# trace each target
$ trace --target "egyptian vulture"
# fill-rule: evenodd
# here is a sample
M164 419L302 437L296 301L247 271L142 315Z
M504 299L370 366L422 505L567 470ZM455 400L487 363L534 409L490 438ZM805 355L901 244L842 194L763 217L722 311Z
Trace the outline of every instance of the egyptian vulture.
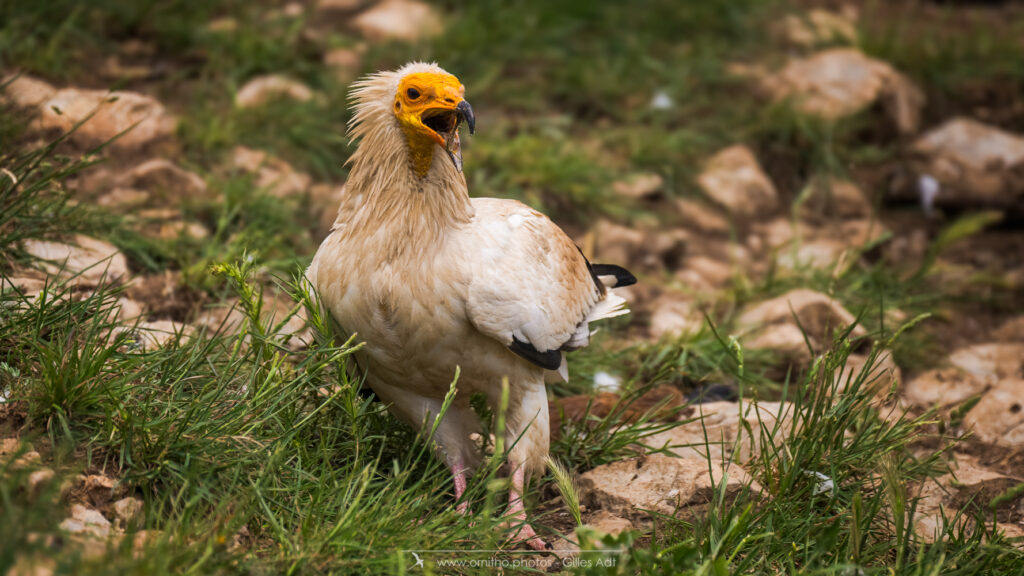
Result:
M591 322L627 313L624 300L610 289L636 282L633 276L618 266L591 265L564 232L544 215L515 200L469 197L463 171L458 129L463 120L473 134L476 120L458 79L434 64L411 63L396 71L372 74L353 86L354 115L348 134L359 146L350 159L350 173L332 231L319 248L306 274L322 304L345 332L366 343L356 357L368 385L396 416L415 427L438 414L457 369L461 371L454 400L434 436L444 459L453 474L458 511L465 513L466 476L481 460L480 448L470 437L482 433L480 419L470 405L470 396L481 392L493 409L499 407L505 377L510 389L505 433L511 482L507 515L519 525L518 538L537 550L548 547L527 522L522 500L526 479L542 470L549 448L549 424L545 377L550 371L568 377L563 353L589 344Z

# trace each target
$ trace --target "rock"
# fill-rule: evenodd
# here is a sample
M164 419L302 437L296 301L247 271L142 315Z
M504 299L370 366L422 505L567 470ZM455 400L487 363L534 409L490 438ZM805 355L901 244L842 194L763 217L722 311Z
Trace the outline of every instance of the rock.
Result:
M169 320L158 320L150 322L141 322L134 326L116 329L115 333L119 334L125 332L129 333L126 343L131 348L143 350L153 350L164 347L180 340L183 342L192 336L194 330L192 326Z
M94 286L103 280L111 281L126 279L129 275L126 258L115 246L107 242L82 235L75 235L70 243L33 239L29 239L24 242L25 251L44 262L43 266L48 273L66 278L75 277L76 282Z
M284 161L259 150L239 146L234 149L232 157L232 163L235 168L253 174L255 178L255 185L275 197L282 198L309 193L311 185L311 177L307 174L295 171L291 165Z
M647 446L664 448L681 457L698 458L706 461L709 457L716 462L728 457L741 464L752 461L760 454L761 442L760 430L763 425L770 433L778 425L778 429L774 441L783 441L790 431L792 412L791 405L774 402L749 402L715 401L695 405L692 413L682 412L679 420L692 420L669 430L648 437L643 441ZM747 431L748 427L756 435L752 438ZM779 423L780 414L783 420Z
M126 497L113 503L112 507L114 512L116 524L123 530L134 522L139 516L142 510L143 502L137 498L131 497Z
M678 409L684 402L681 392L671 385L660 385L649 390L628 404L623 403L621 394L610 392L602 392L592 395L584 394L560 398L549 403L550 427L553 440L559 436L564 423L585 421L594 418L603 420L613 415L622 422L635 422L644 416L653 421L674 419Z
M9 104L16 108L35 108L53 96L58 91L53 86L42 80L25 75L19 75L9 74L0 81L0 103Z
M764 350L772 352L774 363L781 365L798 365L802 366L808 364L812 358L812 352L808 347L807 341L798 326L791 324L778 324L768 326L742 339L744 347L751 350ZM816 342L810 344L815 347Z
M416 0L385 0L357 16L352 22L353 27L367 39L374 42L393 40L408 42L416 42L439 34L442 30L442 23L439 16L430 5Z
M60 90L44 103L40 121L42 129L66 132L79 122L86 120L74 133L69 136L69 140L83 147L97 146L121 134L116 141L109 143L110 150L121 152L135 152L159 141L172 138L177 125L177 119L168 113L162 104L148 96L132 92L109 92L102 90L83 90L68 88Z
M693 310L691 302L672 294L666 294L654 301L651 306L652 310L649 330L652 338L658 340L664 337L673 338L696 333L700 330L704 322L703 315L698 311Z
M687 286L708 291L720 289L728 285L733 277L733 269L728 263L705 256L695 256L684 259L683 268L676 273L676 277Z
M208 238L210 234L206 227L199 223L180 220L162 223L157 236L164 239L171 239L184 237L199 240Z
M1013 341L1024 342L1024 315L1009 319L1005 322L993 333L993 337L997 340L1002 341Z
M801 206L801 215L805 218L819 219L828 218L844 219L861 218L867 218L872 214L871 205L862 191L851 181L824 176L815 178L809 183L806 197Z
M128 209L137 208L150 203L150 196L148 192L134 188L120 187L116 187L96 200L97 205L111 208Z
M26 452L19 457L13 462L11 464L12 469L34 468L40 466L42 461L40 453L34 450Z
M310 101L313 97L313 92L309 87L302 83L284 76L275 74L255 77L249 80L238 92L235 97L235 105L240 108L251 108L263 106L273 100L285 98L301 102Z
M633 229L601 219L594 228L594 256L597 261L613 262L631 269L659 270L664 269L675 269L685 251L688 235L683 230L672 230L662 231Z
M771 324L789 324L796 327L796 319L810 338L823 342L830 342L833 332L843 330L855 323L857 319L840 304L827 295L807 289L795 289L780 296L748 307L738 318L737 323L741 329L750 331ZM850 335L855 338L866 335L866 330L858 325Z
M139 303L146 311L150 315L157 318L179 316L190 311L195 302L191 301L197 297L187 289L179 271L166 270L162 273L135 278L127 285L125 296Z
M6 456L7 455L11 455L16 453L20 445L20 440L16 438L3 438L0 444L0 455Z
M211 20L206 26L206 30L215 34L226 34L235 32L238 27L238 22L235 18L229 17L222 17Z
M993 343L991 344L980 344L958 349L950 355L949 362L954 366L982 380L988 384L995 384L1007 378L1019 378L1024 376L1024 343Z
M602 509L594 513L587 518L585 525L590 528L599 532L616 536L626 531L633 530L635 525L629 520L612 514L607 511Z
M117 319L121 322L130 322L141 317L143 312L141 304L133 300L122 297L118 299L117 305Z
M345 15L352 13L368 4L368 0L318 0L316 3L316 10L319 15L329 15L335 13Z
M195 326L206 328L209 332L230 335L238 334L244 328L247 318L237 299L230 299L204 311L195 320ZM262 306L263 316L261 320L265 326L274 327L289 314L296 303L286 296L268 290L263 293L263 302ZM289 318L276 334L283 339L309 340L309 330L304 315L304 310L300 309L297 313Z
M964 208L980 206L1011 209L1019 208L1024 191L1024 136L1007 132L968 118L954 118L921 136L912 146L912 168L917 173L933 179L938 186L937 194L931 200L936 206ZM918 195L921 191L911 187L902 191L903 195Z
M129 171L117 177L115 181L117 186L141 190L151 194L159 194L172 199L176 202L182 198L195 199L203 199L207 197L208 188L206 182L198 175L182 168L167 159L159 158L146 161L136 166Z
M621 197L632 200L638 200L651 197L660 192L663 186L664 182L663 178L659 175L654 173L639 173L632 175L625 179L613 182L612 187L614 192Z
M36 300L46 286L46 279L44 275L31 270L17 270L9 275L0 275L0 293L5 293L9 291L15 291L19 292L28 300Z
M28 488L30 493L34 495L38 495L43 487L53 479L56 473L50 468L45 467L31 472L28 478Z
M683 199L677 199L676 206L678 211L684 222L684 226L691 228L703 234L724 236L728 235L731 229L729 222L711 208L695 200Z
M951 407L960 404L973 396L982 392L985 388L985 382L969 373L954 367L931 370L923 373L907 382L903 387L902 396L910 404L925 408L929 408L936 405L943 407Z
M841 13L816 8L802 14L789 14L774 24L773 31L776 36L787 43L802 48L808 48L831 43L856 44L858 39L857 28L857 9L848 5Z
M623 460L597 467L579 476L580 497L590 506L598 507L611 514L632 519L645 518L650 511L668 515L693 513L691 509L709 504L714 495L715 486L725 481L727 498L732 498L747 486L761 490L740 466L732 465L725 469L714 466L709 469L708 461L701 458L676 458L658 454Z
M101 538L105 538L109 536L111 532L111 524L101 513L95 510L87 508L80 504L73 504L71 512L71 517L66 519L60 524L60 528L65 531L74 534L89 535Z
M986 507L992 499L1024 480L982 467L975 457L962 454L954 454L954 459L950 464L951 472L921 485L917 490L918 502L915 517L915 530L921 538L929 542L937 541L941 535L938 530L943 524L941 517L943 512L948 517L952 517L957 510L965 508L969 504L976 508ZM996 514L1001 517L1006 514L1007 508L1011 508L1017 503L1011 502L1003 505ZM973 515L973 511L966 509L963 521L968 522ZM1018 497L1018 503L1024 503L1024 497ZM986 510L986 515L991 516L991 511Z
M26 554L20 555L15 559L14 564L10 567L5 576L53 576L57 567L57 562L55 559L37 554Z
M835 120L855 114L880 101L899 131L905 135L917 132L925 96L910 80L886 63L871 58L853 48L839 48L820 52L807 58L793 60L779 72L761 79L762 89L775 101L792 100L797 111L828 120Z
M357 78L362 68L362 63L365 52L365 45L360 45L350 48L337 48L327 51L324 56L323 61L325 65L331 72L336 81L342 84L347 84Z
M761 218L777 209L778 195L773 183L761 168L754 154L745 146L737 145L722 150L709 159L696 181L710 199L724 208L735 217L749 218Z
M985 391L977 405L968 411L963 421L965 428L972 430L975 437L987 443L1018 448L1024 447L1024 378L1017 376L1001 380Z
M848 384L863 377L863 386L874 389L879 397L885 397L893 387L902 382L902 375L900 370L893 360L891 352L881 352L868 372L864 373L867 367L868 355L864 354L850 354L844 367L836 376L840 384L838 390L843 390Z

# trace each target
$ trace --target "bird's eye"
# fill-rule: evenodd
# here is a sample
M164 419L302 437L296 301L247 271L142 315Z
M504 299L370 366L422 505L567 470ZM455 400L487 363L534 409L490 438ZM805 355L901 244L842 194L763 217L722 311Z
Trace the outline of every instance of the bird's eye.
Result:
M410 99L414 100L418 98L420 96L420 92L414 88L409 88L407 91L407 95Z

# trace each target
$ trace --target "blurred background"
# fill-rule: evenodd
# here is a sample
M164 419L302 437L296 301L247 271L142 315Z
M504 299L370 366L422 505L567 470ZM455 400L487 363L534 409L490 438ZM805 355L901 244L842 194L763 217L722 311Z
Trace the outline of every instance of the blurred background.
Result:
M889 343L886 384L912 411L979 398L949 418L991 425L977 436L986 443L1020 450L1020 365L1024 333L1024 6L1010 1L708 0L696 1L482 0L464 3L409 0L187 1L183 0L7 1L0 3L0 267L6 291L37 299L60 277L67 302L93 302L109 312L107 333L123 325L142 349L170 348L163 361L186 362L180 337L199 333L238 334L266 315L274 318L260 337L278 334L287 350L302 351L315 338L289 295L288 279L303 269L332 224L354 147L346 138L349 86L360 76L416 60L435 61L462 81L479 120L476 136L463 139L465 171L471 195L516 198L553 217L593 261L624 265L641 279L626 291L634 313L601 332L597 345L572 356L572 380L552 388L552 407L568 420L585 418L591 404L658 385L689 399L781 398L832 344L835 328L858 321L851 350L861 361L878 343ZM79 338L96 310L41 310L2 324L5 434L37 433L76 446L57 461L71 463L95 449L136 487L184 486L199 473L182 466L168 477L155 447L138 454L140 440L171 432L136 431L100 438L129 420L66 390L19 404L5 400L33 387L44 323ZM618 456L614 449L562 445L580 472ZM981 378L957 388L939 373L952 364ZM245 358L246 369L265 377L270 355ZM151 358L123 360L134 370L150 370ZM51 378L70 369L62 347ZM76 355L76 378L94 378ZM895 342L890 336L920 319ZM992 389L1002 400L982 399Z

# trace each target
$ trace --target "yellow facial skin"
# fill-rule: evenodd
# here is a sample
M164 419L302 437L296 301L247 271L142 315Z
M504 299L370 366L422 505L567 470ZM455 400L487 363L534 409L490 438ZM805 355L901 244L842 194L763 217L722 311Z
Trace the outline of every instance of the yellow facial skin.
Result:
M455 76L449 74L429 73L414 73L406 76L401 80L394 102L394 112L407 138L415 171L421 177L426 176L432 161L435 144L444 148L446 144L444 138L432 129L424 124L423 120L436 113L453 111L464 98L465 88Z

